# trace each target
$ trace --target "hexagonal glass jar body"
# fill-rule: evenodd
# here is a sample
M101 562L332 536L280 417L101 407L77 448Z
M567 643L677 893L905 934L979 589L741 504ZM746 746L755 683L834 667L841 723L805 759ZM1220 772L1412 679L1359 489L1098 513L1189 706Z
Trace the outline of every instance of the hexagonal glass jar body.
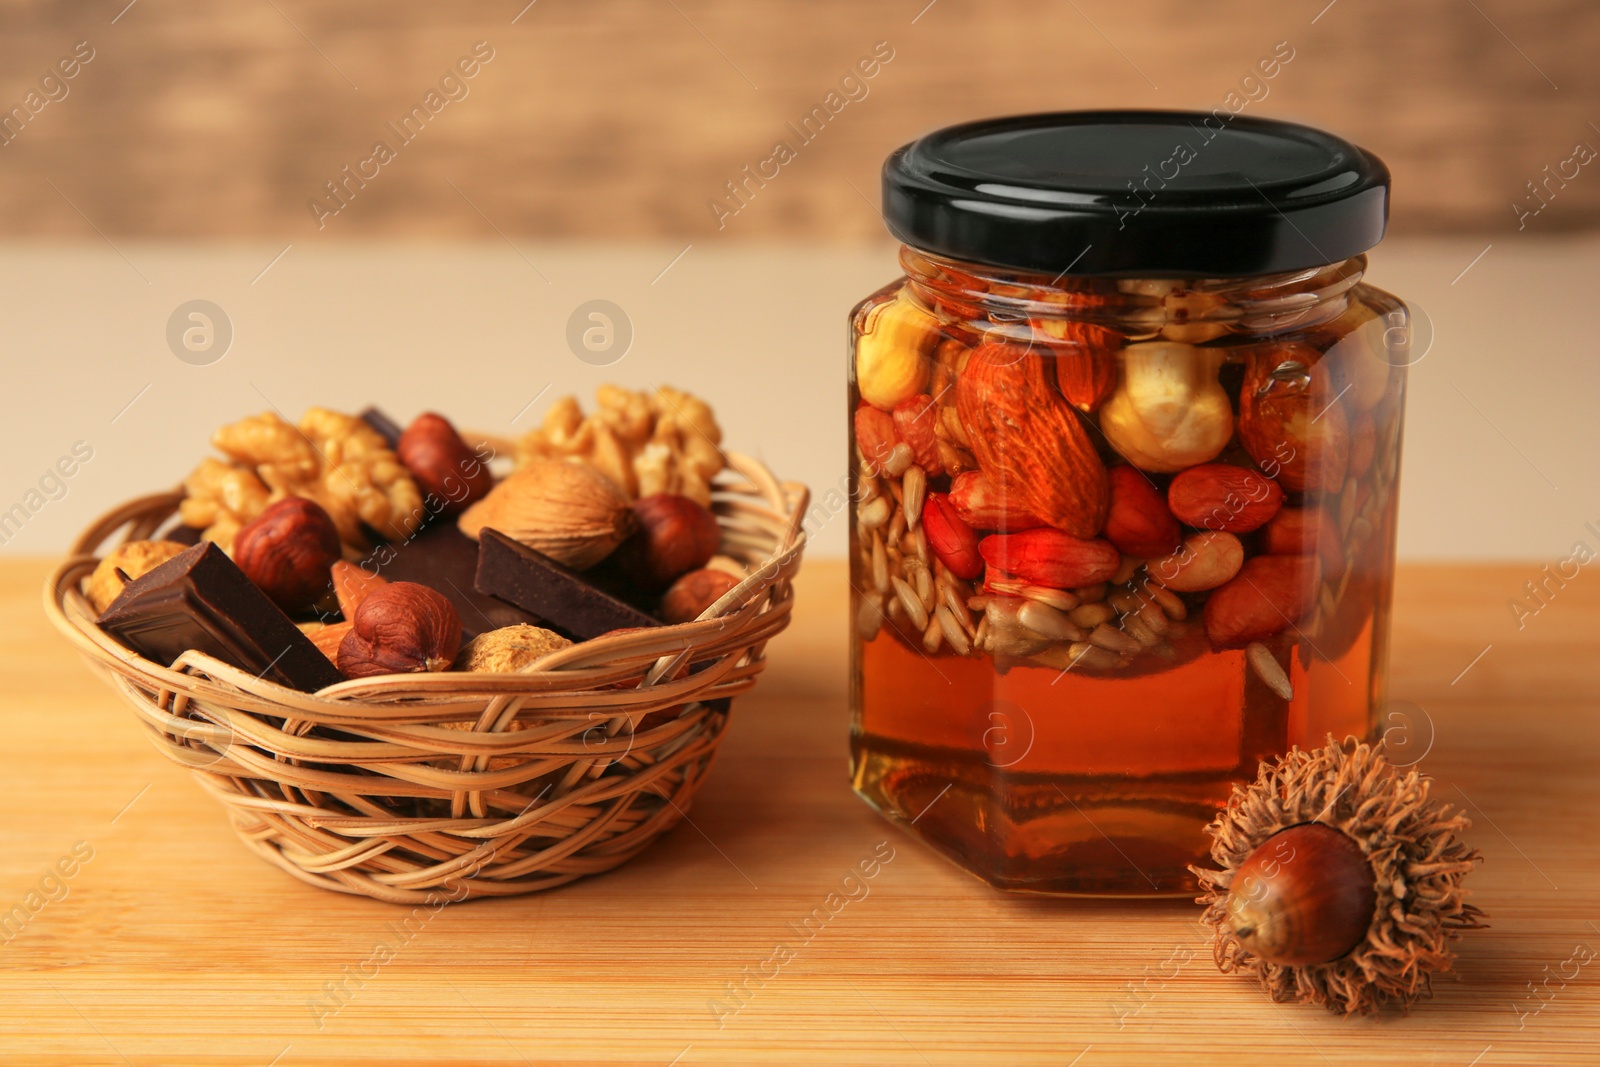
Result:
M1209 845L1203 829L1238 782L1254 778L1259 760L1332 736L1370 736L1385 680L1405 369L1411 360L1409 312L1399 300L1362 282L1365 256L1291 273L1237 279L1052 277L961 262L902 247L903 276L851 312L852 782L862 797L962 867L996 887L1048 893L1186 896Z

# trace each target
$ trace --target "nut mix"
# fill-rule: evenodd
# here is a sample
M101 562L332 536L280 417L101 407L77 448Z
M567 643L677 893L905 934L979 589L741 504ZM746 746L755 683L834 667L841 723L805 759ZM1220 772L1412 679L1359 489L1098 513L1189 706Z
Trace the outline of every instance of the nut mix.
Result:
M1287 701L1285 665L1292 653L1336 657L1341 619L1370 607L1345 592L1367 555L1384 550L1392 518L1398 393L1382 355L1334 328L1377 315L1332 267L1296 287L1324 304L1265 342L1249 296L1224 283L1080 279L1064 294L1050 280L999 270L981 279L971 268L907 252L910 280L869 300L856 313L854 444L857 623L861 641L897 640L927 656L992 657L998 667L1033 666L1095 674L1143 671L1249 645L1252 670ZM1218 326L1216 331L1171 331L1175 321ZM972 290L967 300L948 299L957 283ZM1075 318L1093 307L1103 322ZM1083 309L1051 302L1066 295Z
M604 633L692 620L748 575L743 565L718 554L722 530L709 508L712 479L725 467L716 419L704 401L669 387L647 393L602 387L599 411L585 419L571 396L556 403L542 426L518 443L515 467L497 477L495 448L487 441L470 444L445 417L426 412L403 429L372 408L358 417L313 407L296 426L269 412L218 429L212 442L228 459L205 458L185 482L179 526L165 540L129 541L98 562L86 590L95 611L117 621L117 639L166 664L182 647L144 642L144 616L234 665L255 667L256 644L240 641L245 629L270 629L294 646L299 667L274 670L274 680L312 690L337 679L444 670L507 672L531 669L545 656Z

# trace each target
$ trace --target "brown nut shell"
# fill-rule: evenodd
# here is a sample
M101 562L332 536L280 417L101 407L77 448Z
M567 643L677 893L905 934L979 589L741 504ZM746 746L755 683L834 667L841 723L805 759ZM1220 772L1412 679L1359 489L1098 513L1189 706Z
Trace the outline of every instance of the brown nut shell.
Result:
M332 566L341 556L341 538L332 518L320 505L304 497L288 496L269 505L262 513L239 529L233 540L232 559L251 581L287 613L307 611L330 588Z
M636 520L627 497L612 480L588 463L559 460L532 460L500 482L489 494L466 510L457 523L462 532L476 540L484 527L490 527L574 570L584 570L610 555L633 529Z
M493 476L483 458L471 448L448 419L428 411L416 417L399 438L396 449L398 456L424 494L424 504L433 513L448 516L456 515L489 493L494 484Z
M618 562L625 574L641 587L652 591L664 589L684 573L704 567L717 552L721 541L721 530L714 515L706 508L686 496L661 493L641 498L632 505L639 526L618 551Z
M694 620L729 590L739 584L740 579L722 570L705 568L689 572L678 579L664 595L660 603L659 615L666 623L680 623Z
M355 612L351 629L339 645L336 662L339 670L351 679L386 674L447 670L456 658L461 646L461 623L454 607L446 597L427 586L409 582L393 582L370 593Z

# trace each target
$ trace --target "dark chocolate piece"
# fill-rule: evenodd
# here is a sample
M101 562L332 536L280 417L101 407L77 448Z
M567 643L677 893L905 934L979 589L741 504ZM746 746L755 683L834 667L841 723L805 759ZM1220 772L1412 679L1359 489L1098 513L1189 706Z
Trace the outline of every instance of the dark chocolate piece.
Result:
M461 532L451 519L430 524L407 541L381 544L360 564L366 572L391 581L410 581L429 586L446 596L456 608L467 640L486 631L521 623L544 625L539 618L475 589L479 552L478 543Z
M185 525L179 524L166 531L162 536L162 540L188 546L192 546L199 543L204 532L202 529Z
M476 588L483 593L489 593L542 617L545 625L581 642L616 629L661 626L661 621L595 588L581 575L500 532L486 528L480 531Z
M360 413L359 417L370 427L383 436L391 450L396 448L404 428L389 418L386 414L375 407L370 406Z
M286 687L311 692L344 680L338 670L271 600L249 581L222 549L212 542L202 542L127 584L96 622L120 642L149 659L168 665L191 648Z

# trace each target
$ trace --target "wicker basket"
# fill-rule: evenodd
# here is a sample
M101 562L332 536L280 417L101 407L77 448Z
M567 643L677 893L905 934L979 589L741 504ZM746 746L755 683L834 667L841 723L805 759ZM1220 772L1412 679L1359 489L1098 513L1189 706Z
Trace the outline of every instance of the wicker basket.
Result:
M128 540L151 537L176 512L180 492L130 500L84 532L44 590L45 611L94 668L132 705L154 744L226 805L238 835L252 851L312 885L399 903L525 894L616 867L680 821L708 771L727 725L731 698L750 690L764 665L764 645L790 621L793 577L801 561L807 490L779 481L759 462L730 453L730 475L714 491L713 509L723 529L722 551L748 565L752 574L692 623L600 637L560 651L518 674L448 672L350 680L311 694L285 688L198 652L185 653L169 668L127 650L99 629L81 587L99 546L121 529Z

